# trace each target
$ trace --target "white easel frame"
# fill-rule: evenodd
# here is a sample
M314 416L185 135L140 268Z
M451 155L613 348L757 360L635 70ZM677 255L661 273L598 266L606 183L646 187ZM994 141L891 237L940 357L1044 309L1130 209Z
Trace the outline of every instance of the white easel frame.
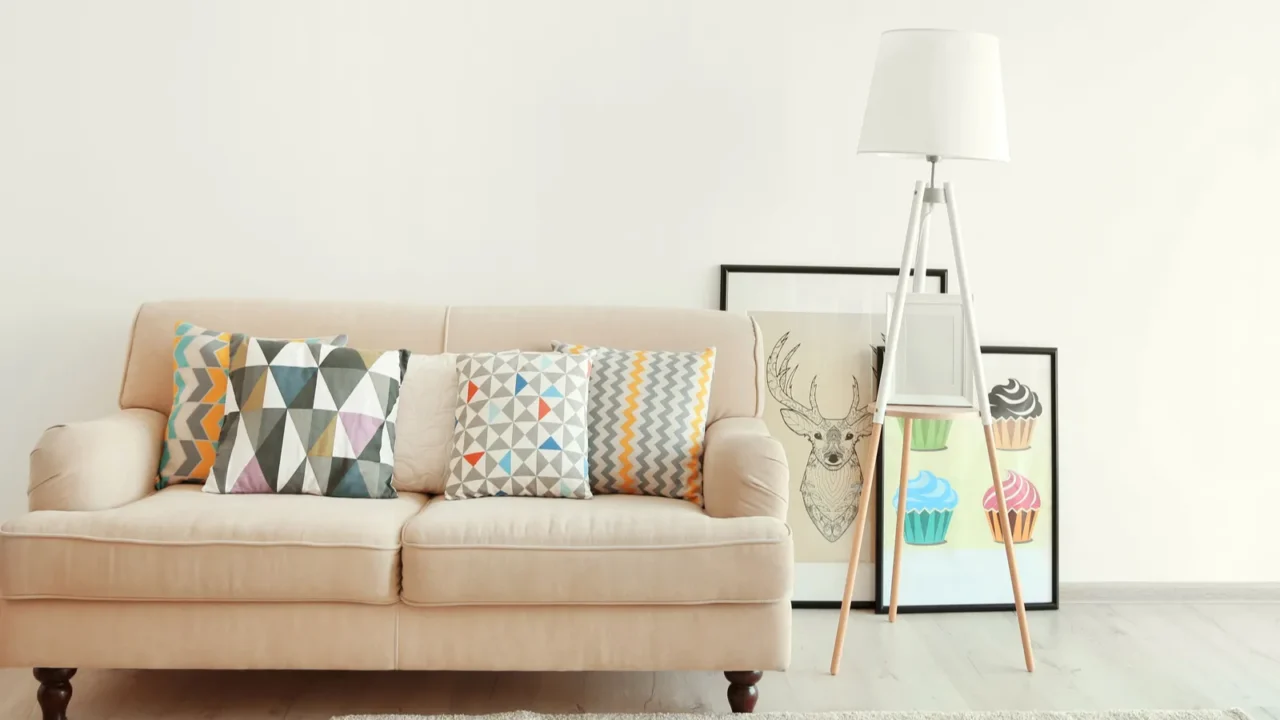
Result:
M892 416L904 418L904 437L899 490L899 497L906 498L912 421L916 419L952 418L977 412L982 419L994 489L996 495L1026 667L1029 672L1034 670L1034 659L1025 607L1023 602L1007 508L996 452L979 339L962 240L959 213L951 183L944 183L940 192L930 181L928 189L921 180L916 183L894 300L881 377L882 388L891 383L896 366L898 345L912 264L914 259L914 292L923 292L927 262L929 205L946 205L962 304L975 391L976 407L962 408L889 405L889 392L879 392L872 428L871 456L864 465L866 471L830 671L834 676L839 670L850 609L850 602L870 509L868 505L874 496L875 466L885 417ZM903 552L905 501L898 505L889 621L896 622L901 559ZM938 158L929 157L931 164Z

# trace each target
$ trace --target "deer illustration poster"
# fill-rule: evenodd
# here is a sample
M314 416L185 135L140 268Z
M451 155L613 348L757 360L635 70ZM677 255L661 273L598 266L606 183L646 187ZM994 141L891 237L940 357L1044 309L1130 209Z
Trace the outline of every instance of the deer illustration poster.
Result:
M749 314L760 327L764 361L774 355L773 392L764 388L764 417L771 435L785 447L790 472L788 523L792 531L795 556L793 607L839 607L852 545L852 527L860 512L868 512L868 534L877 533L872 501L861 493L863 458L869 457L869 438L860 437L869 428L876 395L873 346L881 342L885 326L887 300L897 285L898 267L869 267L721 265L720 310ZM864 541L853 599L856 607L872 607L875 594L874 554L869 535ZM927 292L946 293L947 271L937 268L926 270Z
M841 597L848 558L852 548L852 527L859 511L874 512L870 500L861 494L866 469L862 459L869 457L869 437L876 390L871 349L883 323L884 315L824 313L752 312L752 316L761 327L766 364L765 420L771 433L785 448L791 473L789 517L796 553L795 601L802 602L829 601ZM867 579L855 589L855 600L868 601L873 598L872 573L867 571ZM870 543L864 543L862 562L869 564L875 559Z

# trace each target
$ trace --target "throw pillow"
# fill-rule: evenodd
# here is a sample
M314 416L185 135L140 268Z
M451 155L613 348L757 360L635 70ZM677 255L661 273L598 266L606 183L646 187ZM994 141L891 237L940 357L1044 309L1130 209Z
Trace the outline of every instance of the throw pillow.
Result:
M252 338L233 334L230 349L230 389L216 460L204 492L304 494L359 498L392 498L397 496L391 485L398 400L409 351L370 351L323 344Z
M456 355L447 353L436 355L414 354L410 356L402 387L398 419L393 486L399 491L439 494L444 493L453 443L454 421L458 400Z
M554 343L554 348L561 353L589 354L593 361L588 409L590 479L592 492L652 495L683 499L702 504L701 460L715 355L714 347L697 352L631 351Z
M160 490L172 483L207 481L216 456L220 431L223 422L228 379L229 349L232 333L209 330L184 321L175 326L173 360L173 402L168 422L156 489ZM332 337L311 339L307 342L321 342L338 346L346 345L346 334Z
M555 353L514 352L465 354L458 355L458 402L449 477L444 495L449 499L507 495L574 498L589 498L586 412L588 397L589 358Z

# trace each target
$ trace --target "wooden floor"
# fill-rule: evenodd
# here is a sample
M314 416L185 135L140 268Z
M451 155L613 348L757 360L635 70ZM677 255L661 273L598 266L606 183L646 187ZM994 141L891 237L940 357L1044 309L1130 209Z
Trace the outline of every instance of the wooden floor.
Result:
M851 624L844 668L837 678L827 673L836 612L816 610L796 611L792 667L787 673L765 673L758 711L864 709L1095 709L1244 707L1256 720L1280 720L1280 604L1108 605L1077 604L1055 612L1032 613L1032 628L1039 665L1034 675L1023 671L1015 618L1009 614L905 615L892 627L883 616L856 612ZM724 712L726 683L720 673L442 673L117 671L81 670L74 680L71 720L230 719L327 720L334 714L362 712L477 713L524 709L546 712ZM0 719L39 719L29 669L0 670Z

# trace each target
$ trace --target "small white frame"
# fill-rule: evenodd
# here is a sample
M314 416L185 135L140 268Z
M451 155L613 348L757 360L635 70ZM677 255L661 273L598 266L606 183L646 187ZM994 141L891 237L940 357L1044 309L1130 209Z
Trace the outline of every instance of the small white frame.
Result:
M899 340L899 362L894 377L881 377L881 385L888 394L890 404L953 407L975 407L973 375L962 297L958 294L908 293L905 301L903 322ZM887 298L886 329L891 326L894 298L891 293Z

